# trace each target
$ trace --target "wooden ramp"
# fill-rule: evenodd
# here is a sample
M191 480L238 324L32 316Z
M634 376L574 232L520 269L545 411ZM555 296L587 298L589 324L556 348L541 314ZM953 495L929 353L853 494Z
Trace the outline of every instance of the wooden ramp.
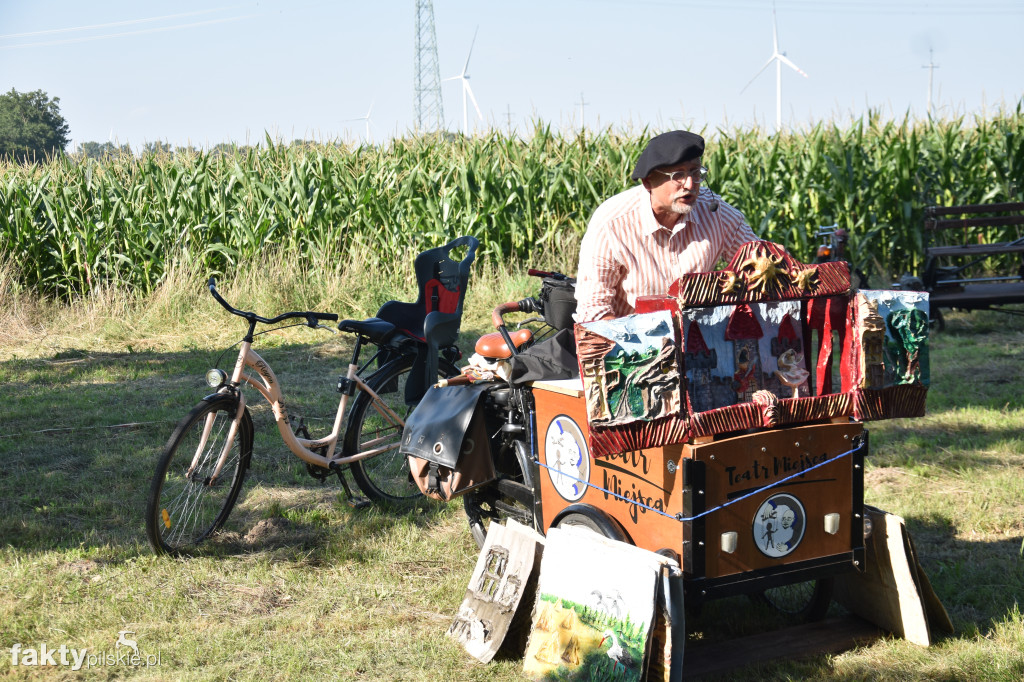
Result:
M684 656L683 679L694 679L711 675L718 675L746 666L784 659L794 659L840 652L871 642L885 635L881 629L858 617L850 615L719 642L687 644Z

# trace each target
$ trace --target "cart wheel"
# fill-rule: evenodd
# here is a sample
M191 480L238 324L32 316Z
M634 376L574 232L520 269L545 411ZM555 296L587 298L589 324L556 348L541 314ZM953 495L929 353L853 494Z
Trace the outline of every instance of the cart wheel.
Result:
M558 514L552 523L552 527L560 527L571 526L584 527L608 538L618 541L633 544L620 524L604 512L588 504L575 504L567 507Z
M788 616L808 622L821 620L826 615L831 601L834 581L831 577L772 588L751 596L754 601L766 604L777 611Z
M940 309L935 308L931 312L931 317L929 321L930 330L941 332L945 330L945 321Z

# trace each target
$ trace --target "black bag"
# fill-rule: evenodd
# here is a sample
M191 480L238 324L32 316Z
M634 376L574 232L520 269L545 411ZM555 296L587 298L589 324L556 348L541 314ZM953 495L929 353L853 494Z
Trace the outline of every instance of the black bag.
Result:
M521 353L511 358L509 383L513 385L521 385L531 381L568 379L580 377L574 334L567 328L556 333L551 337L533 345Z
M557 330L571 329L574 323L573 315L576 311L575 286L575 280L569 279L544 278L542 284L540 295L543 311L543 316L546 323Z
M431 387L406 421L400 452L408 457L412 477L423 494L434 499L446 501L493 480L496 476L479 399L490 386L487 382L468 385Z

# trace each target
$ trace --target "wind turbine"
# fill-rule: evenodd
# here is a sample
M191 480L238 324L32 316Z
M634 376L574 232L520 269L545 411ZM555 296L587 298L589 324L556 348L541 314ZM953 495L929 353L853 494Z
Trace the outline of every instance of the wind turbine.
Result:
M929 47L929 64L922 67L923 68L929 69L928 93L927 106L927 114L930 119L932 112L932 105L933 99L932 95L933 89L933 79L934 69L939 68L939 65L935 64L933 58L933 49Z
M785 64L806 78L810 77L791 61L786 56L785 52L780 52L778 46L777 25L775 5L773 1L773 53L767 62L747 84L741 91L741 95L751 83L774 62L776 66L776 88L777 92L776 105L776 133L781 132L781 113L782 109L781 100L781 64Z
M463 131L465 136L469 136L468 120L467 97L471 100L478 116L481 121L483 117L469 83L468 66L479 27L477 27L473 37L464 67L461 73L455 76L443 80L447 81L459 79L461 80L463 92Z
M372 100L371 103L366 114L361 117L346 119L348 121L357 121L361 120L365 121L366 129L366 133L365 140L370 143L372 143L371 128L371 120L370 116L374 102Z

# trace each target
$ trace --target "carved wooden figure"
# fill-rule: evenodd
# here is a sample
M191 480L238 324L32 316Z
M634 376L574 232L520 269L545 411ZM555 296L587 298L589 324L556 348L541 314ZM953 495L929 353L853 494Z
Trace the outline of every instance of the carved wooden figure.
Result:
M776 376L782 384L792 390L792 398L800 398L799 387L805 384L810 373L801 366L803 359L802 355L791 348L786 350L778 357L777 362L779 369L774 372Z
M869 300L862 294L858 294L858 317L854 326L859 326L860 338L860 364L861 378L858 384L859 388L881 388L884 383L884 356L885 334L884 322L878 312L877 302Z
M772 374L774 379L779 385L775 386L772 381L768 381L768 388L774 392L780 398L796 398L801 396L801 388L804 396L808 396L806 384L810 374L804 367L803 345L793 320L793 316L787 313L783 318L778 327L778 335L771 340L771 353L774 357L777 368Z

